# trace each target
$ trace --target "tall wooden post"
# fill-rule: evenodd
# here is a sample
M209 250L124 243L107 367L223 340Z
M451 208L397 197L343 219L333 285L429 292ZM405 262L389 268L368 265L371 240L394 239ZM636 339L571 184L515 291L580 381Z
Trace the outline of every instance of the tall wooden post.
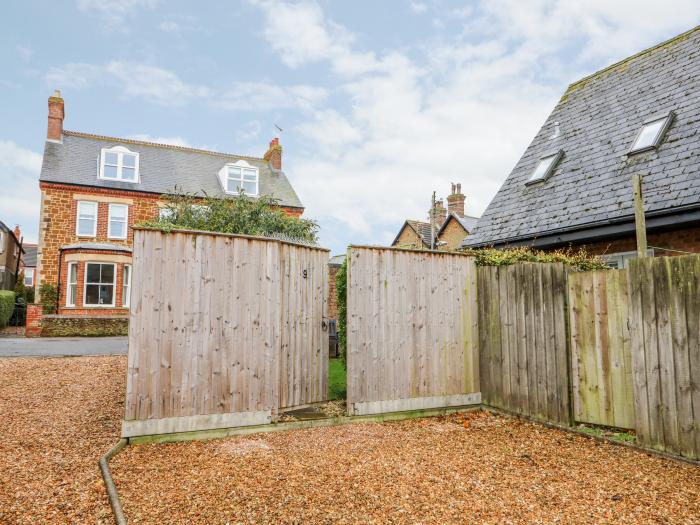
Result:
M435 228L436 202L436 193L437 192L433 191L431 200L430 219L430 226L431 236L430 249L433 250L435 249L435 240L436 242L435 235L436 237Z
M635 218L636 234L637 252L638 258L643 258L647 256L647 243L644 208L642 185L642 176L639 174L633 174L633 186L634 198Z

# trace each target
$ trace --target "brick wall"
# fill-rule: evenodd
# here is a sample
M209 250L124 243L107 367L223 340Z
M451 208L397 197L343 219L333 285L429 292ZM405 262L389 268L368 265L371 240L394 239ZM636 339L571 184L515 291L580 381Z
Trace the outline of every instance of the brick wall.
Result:
M441 250L454 250L460 247L463 240L466 236L466 232L456 219L451 219L438 238L438 242L446 242L446 245L439 246Z
M419 249L424 247L423 243L421 239L415 231L409 226L405 225L399 236L397 240L393 245L394 246L405 248L414 248Z
M25 337L37 337L41 335L43 311L43 306L40 304L27 304Z
M338 306L337 301L336 282L336 278L338 271L341 268L337 266L329 266L328 277L329 275L329 284L328 291L329 289L328 304L328 319L338 319Z
M656 233L649 233L647 236L647 243L650 247L665 248L687 252L700 253L700 226L695 226L671 231ZM636 237L632 235L630 236L613 240L582 244L576 246L584 246L588 252L594 255L602 255L615 253L636 251ZM681 254L658 249L654 249L654 256L660 256L681 255Z

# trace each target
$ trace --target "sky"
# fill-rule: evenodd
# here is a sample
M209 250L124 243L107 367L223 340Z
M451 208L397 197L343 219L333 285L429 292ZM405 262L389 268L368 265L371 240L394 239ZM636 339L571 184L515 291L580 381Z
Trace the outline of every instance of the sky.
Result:
M480 216L570 83L627 56L700 24L700 3L696 0L590 0L586 1L522 0L447 1L409 0L300 1L244 0L198 2L153 0L28 0L4 5L0 47L0 219L10 227L20 224L27 243L37 239L40 196L38 182L47 124L47 97L59 88L65 100L65 129L262 157L270 140L279 134L284 150L283 167L306 208L304 216L319 222L321 245L341 254L349 244L390 244L406 219L426 219L432 191L445 198L452 182L461 182L466 198L466 214Z

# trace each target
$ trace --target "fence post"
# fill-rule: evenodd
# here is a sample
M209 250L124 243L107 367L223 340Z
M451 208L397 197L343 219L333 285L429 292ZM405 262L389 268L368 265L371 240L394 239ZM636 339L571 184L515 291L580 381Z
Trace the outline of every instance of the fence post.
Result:
M28 304L26 312L26 320L25 337L41 337L43 312L43 304Z

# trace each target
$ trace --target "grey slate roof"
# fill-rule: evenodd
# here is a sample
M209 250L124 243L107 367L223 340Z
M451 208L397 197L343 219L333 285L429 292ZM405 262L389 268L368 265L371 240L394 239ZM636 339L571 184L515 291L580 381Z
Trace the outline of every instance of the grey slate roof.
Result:
M37 263L37 245L29 245L25 244L23 247L26 253L22 257L22 261L25 267L36 267Z
M343 263L347 255L343 254L339 254L341 255L336 255L331 257L328 264L332 267L340 267Z
M700 26L690 31L583 79L570 86L485 211L476 228L463 244L467 246L499 244L617 222L633 220L632 174L639 173L644 177L645 208L648 215L674 212L700 205L700 31ZM658 149L630 156L626 155L643 123L648 117L674 110L675 118ZM525 186L540 157L561 148L565 155L546 182ZM561 135L553 140L554 122L560 122Z
M460 216L455 213L450 213L445 221L438 231L437 233L438 237L443 231L449 222L450 218L453 218L457 220L465 230L469 233L475 228L479 218L470 216Z
M70 245L62 246L61 249L65 250L74 249L78 249L112 251L120 251L128 253L132 253L132 251L129 247L122 245L107 243L102 243L86 242L84 243L79 243Z
M271 195L279 200L281 205L293 207L303 206L283 171L271 169L268 162L262 159L131 140L98 136L64 130L63 143L46 141L40 180L45 181L164 194L173 192L176 186L180 191L191 193L206 193L213 196L226 196L218 179L218 172L225 164L242 159L259 169L259 191L261 195ZM139 153L140 182L135 184L98 179L99 156L102 148L108 148L119 145Z

